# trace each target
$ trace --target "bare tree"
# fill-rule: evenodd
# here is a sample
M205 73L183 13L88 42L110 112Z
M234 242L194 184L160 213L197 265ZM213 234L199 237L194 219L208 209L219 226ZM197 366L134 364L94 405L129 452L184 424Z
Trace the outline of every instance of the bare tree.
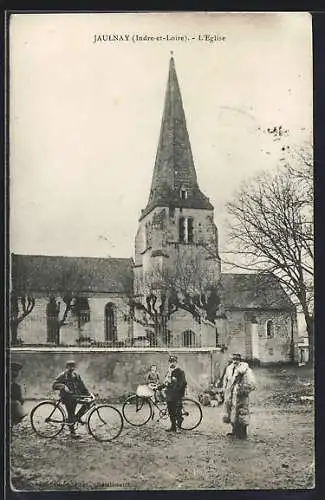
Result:
M300 155L300 161L288 163L274 173L264 173L243 184L233 200L227 204L228 220L228 237L229 253L233 254L233 263L240 268L262 273L270 273L277 277L284 288L301 308L303 312L310 343L311 354L313 354L313 279L314 269L313 265L314 253L312 189L313 180L311 154Z
M77 318L79 330L85 322L90 321L88 299L81 294L82 286L82 276L75 262L71 262L69 266L64 268L58 275L57 284L57 295L53 295L49 290L49 302L47 305L47 329L48 341L59 345L61 329L66 323L70 312ZM64 306L61 307L61 301L57 301L56 296L60 296Z
M170 341L167 323L172 313L179 309L188 311L199 324L204 318L214 323L220 303L220 283L215 274L210 272L207 259L194 249L186 248L177 249L171 265L163 267L155 266L144 277L145 286L143 291L144 301L136 299L131 300L133 315L136 310L143 312L144 324L149 318L148 326L153 331L151 340L153 344L160 342L168 345Z
M18 327L21 322L33 311L35 304L35 298L31 295L22 295L20 296L13 292L11 294L10 306L11 306L10 324L11 328L11 343L14 345L18 343Z

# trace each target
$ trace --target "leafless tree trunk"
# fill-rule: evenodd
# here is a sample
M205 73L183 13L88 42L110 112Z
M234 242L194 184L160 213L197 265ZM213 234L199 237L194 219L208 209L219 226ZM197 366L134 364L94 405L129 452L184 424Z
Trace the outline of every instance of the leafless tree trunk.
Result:
M34 308L35 304L35 299L30 295L27 296L23 295L19 297L13 292L11 295L11 341L12 345L17 344L18 338L18 327L21 322L31 313Z
M172 313L178 309L182 309L192 314L193 318L200 323L203 318L214 323L220 302L220 285L214 275L210 275L206 259L195 250L191 252L187 247L185 256L180 249L176 255L176 260L172 259L172 265L164 268L156 267L145 276L146 290L144 294L144 301L133 300L133 307L144 312L150 319L153 326L155 342L160 342L164 345L168 344L168 338L167 323Z
M312 187L313 186L312 163L305 158L297 165L289 165L273 174L265 173L244 184L231 202L227 203L228 218L228 255L232 254L232 263L237 267L256 272L274 274L293 299L301 308L304 315L311 348L311 360L313 356L313 279L314 272L313 261L314 257L313 212Z

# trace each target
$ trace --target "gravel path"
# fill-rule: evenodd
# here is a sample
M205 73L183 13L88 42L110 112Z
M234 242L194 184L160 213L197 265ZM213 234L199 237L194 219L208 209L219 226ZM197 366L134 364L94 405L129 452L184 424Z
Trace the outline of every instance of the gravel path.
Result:
M275 391L272 389L275 375L263 371L262 376L263 386L253 399L251 422L248 441L235 441L225 435L230 430L221 420L222 408L203 407L203 421L197 429L172 436L166 432L167 422L152 421L143 427L136 428L126 424L120 437L112 443L101 444L89 436L85 428L78 429L82 438L73 442L65 431L54 440L42 439L33 434L28 419L14 429L11 446L12 485L19 490L78 490L109 489L144 490L163 489L290 489L314 488L314 453L313 404L294 402L273 405L271 395L286 394L291 375L282 374Z

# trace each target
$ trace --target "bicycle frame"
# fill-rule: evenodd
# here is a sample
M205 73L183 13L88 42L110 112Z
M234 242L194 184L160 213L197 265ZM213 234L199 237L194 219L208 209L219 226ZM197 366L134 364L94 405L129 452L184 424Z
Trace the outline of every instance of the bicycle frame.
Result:
M56 401L52 411L48 417L46 417L45 422L59 423L63 423L61 422L51 418L56 409L59 408L63 411L64 415L64 420L63 425L67 426L71 425L71 423L67 421L67 416L68 417L66 408L64 402L65 401L61 398L60 398L56 400ZM94 397L93 399L90 403L88 408L84 415L88 415L86 414L89 413L90 409L93 409L96 404L95 399ZM77 404L83 404L82 402L78 402L78 400L77 399ZM78 424L78 422L77 421L72 424ZM100 421L101 420L102 420L100 416L99 414Z
M65 418L63 424L65 425L69 425L69 423L67 421L67 413L65 407L62 403L62 399L58 399L55 404L52 411L49 416L45 418L45 422L51 422L59 424L63 422L53 419L51 419L51 417L57 408L60 408L63 412Z
M75 398L76 404L84 405L88 404L83 415L87 415L85 419L80 420L77 412L72 422L68 421L68 413L63 398L48 400L44 400L36 405L32 410L30 414L30 419L32 428L36 434L42 437L53 438L57 436L66 426L78 426L78 423L86 424L88 433L98 441L103 442L107 442L117 438L120 434L123 428L123 417L120 411L112 405L94 402L96 398L93 396L90 398ZM51 424L43 430L42 423ZM114 421L113 427L109 422L112 416ZM102 434L105 426L104 435ZM47 412L43 413L46 408Z
M137 396L136 410L139 411L142 407L142 405L144 401L148 402L151 407L152 414L152 418L154 418L154 407L158 410L160 415L164 417L168 415L167 402L165 401L159 401L157 398L158 389L154 389L153 388L154 392L153 396ZM164 406L163 407L162 409L159 405L159 403ZM139 407L138 405L138 400L140 403Z

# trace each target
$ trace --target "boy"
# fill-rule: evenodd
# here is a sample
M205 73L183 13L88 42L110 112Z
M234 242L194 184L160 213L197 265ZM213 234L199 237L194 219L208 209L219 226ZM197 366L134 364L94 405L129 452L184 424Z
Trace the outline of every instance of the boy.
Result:
M151 365L150 370L147 376L147 383L150 388L156 391L154 392L155 396L155 401L157 402L161 402L166 401L165 389L163 385L160 382L160 376L156 365Z
M160 376L158 371L157 370L157 366L155 365L151 365L150 370L148 373L147 378L147 382L150 387L154 389L155 388L156 388L160 381Z

